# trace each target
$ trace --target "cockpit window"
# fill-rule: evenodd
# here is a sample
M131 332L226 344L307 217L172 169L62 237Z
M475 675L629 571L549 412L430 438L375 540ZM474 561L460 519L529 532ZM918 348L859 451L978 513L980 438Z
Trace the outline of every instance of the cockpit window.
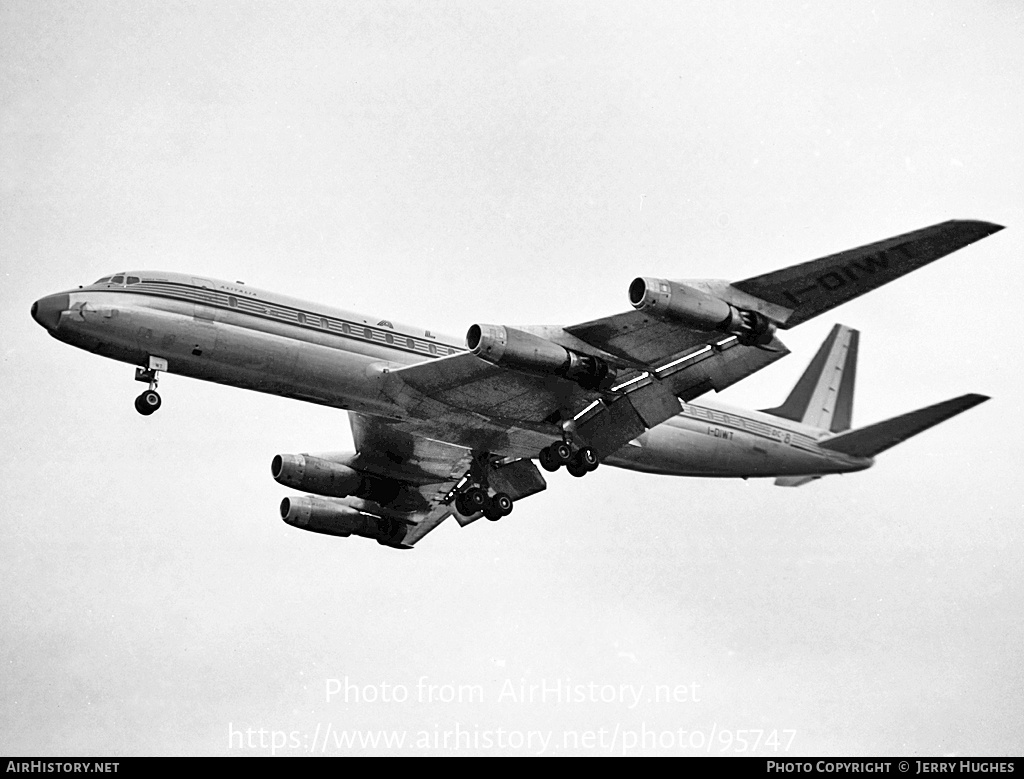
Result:
M136 276L128 276L126 282L128 285L140 283L141 279Z
M123 284L125 276L121 275L117 275L110 279L110 283L117 284Z
M109 283L111 277L107 276L109 277L105 277L101 278L94 282L94 284L98 284Z

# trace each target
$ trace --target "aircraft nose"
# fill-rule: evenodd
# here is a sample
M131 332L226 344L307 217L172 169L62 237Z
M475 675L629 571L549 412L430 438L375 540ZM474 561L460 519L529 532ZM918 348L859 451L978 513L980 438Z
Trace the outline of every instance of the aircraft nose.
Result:
M64 293L44 297L32 304L31 315L38 323L49 331L56 330L62 312L69 308L69 294Z

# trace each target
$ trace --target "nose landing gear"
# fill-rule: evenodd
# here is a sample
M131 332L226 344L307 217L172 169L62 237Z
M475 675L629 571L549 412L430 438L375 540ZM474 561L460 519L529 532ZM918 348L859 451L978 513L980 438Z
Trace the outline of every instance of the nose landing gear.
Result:
M167 361L162 358L149 356L147 368L136 367L135 380L149 383L149 388L137 397L134 404L137 411L142 415L147 416L152 414L160 408L162 401L157 389L159 377L159 372L167 370Z

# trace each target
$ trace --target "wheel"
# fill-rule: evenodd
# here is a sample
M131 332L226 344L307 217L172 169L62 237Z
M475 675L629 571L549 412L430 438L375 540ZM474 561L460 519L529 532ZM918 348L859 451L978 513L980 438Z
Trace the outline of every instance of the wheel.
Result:
M590 471L587 467L575 461L573 461L566 466L567 471L573 476L578 478L586 475Z
M577 452L573 461L588 472L595 470L599 466L600 462L595 451L589 447L585 447Z
M539 452L539 461L542 468L549 472L556 472L561 467L559 463L555 461L550 451L549 447L546 447Z
M507 493L499 492L494 495L491 499L491 503L497 510L501 516L508 516L512 511L514 506L511 498Z
M464 499L464 495L461 493L455 496L454 504L456 511L465 518L475 513L467 507Z
M566 442L556 442L550 446L550 450L553 460L558 463L568 465L572 460L572 449Z
M140 414L148 416L160 408L162 402L159 394L153 390L147 390L137 397L135 401L135 408Z
M485 517L491 521L497 521L504 516L493 500L489 500L483 511Z
M488 502L488 497L486 492L480 487L472 487L464 491L463 496L463 501L465 506L470 509L469 514L475 513L484 509Z

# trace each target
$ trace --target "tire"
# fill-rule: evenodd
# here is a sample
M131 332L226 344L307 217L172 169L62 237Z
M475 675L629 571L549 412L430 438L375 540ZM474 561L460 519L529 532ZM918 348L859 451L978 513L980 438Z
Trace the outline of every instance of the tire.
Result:
M484 516L490 521L497 521L504 516L493 502L489 502L487 506L483 510Z
M585 447L576 454L574 461L588 472L595 470L599 466L600 462L596 453L591 447Z
M539 461L542 468L547 471L553 473L558 471L561 466L559 463L555 462L550 450L546 447L539 452Z
M567 471L573 476L579 478L584 476L590 471L584 466L575 461L570 463L566 467Z
M486 492L480 487L472 487L463 492L463 497L464 505L469 509L471 514L481 511L485 508L488 503L488 497Z
M135 407L138 412L145 416L150 415L160 408L162 402L159 394L153 390L147 390L137 397L135 401Z
M557 442L551 445L550 450L553 461L557 462L560 464L568 465L572 460L572 450L570 446L564 442Z
M492 497L491 502L493 507L499 512L500 516L507 516L512 512L514 505L512 499L507 493L499 492Z

